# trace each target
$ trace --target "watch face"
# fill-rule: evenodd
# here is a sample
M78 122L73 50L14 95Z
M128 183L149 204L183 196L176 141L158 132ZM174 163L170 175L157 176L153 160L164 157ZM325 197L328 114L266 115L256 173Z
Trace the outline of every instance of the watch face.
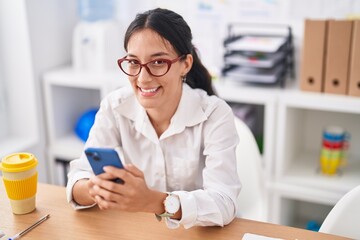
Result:
M179 196L172 195L170 195L166 198L165 203L165 208L166 212L173 214L174 214L179 210L180 206L180 201L178 197Z

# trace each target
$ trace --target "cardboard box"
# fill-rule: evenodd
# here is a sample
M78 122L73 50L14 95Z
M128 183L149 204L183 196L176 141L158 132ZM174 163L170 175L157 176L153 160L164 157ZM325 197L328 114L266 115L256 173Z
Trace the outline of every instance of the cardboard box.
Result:
M353 23L352 41L351 50L350 70L349 71L349 80L348 95L355 96L360 96L360 20L355 20Z
M348 80L349 74L348 74L350 59L351 33L352 35L352 21L348 20L329 20L328 25L327 43L326 52L325 79L324 92L328 93L341 94L347 94L348 84Z
M302 56L301 75L301 79L300 88L305 91L321 92L323 91L324 75L325 51L326 46L327 20L311 20L307 19L305 22L304 30L303 51Z

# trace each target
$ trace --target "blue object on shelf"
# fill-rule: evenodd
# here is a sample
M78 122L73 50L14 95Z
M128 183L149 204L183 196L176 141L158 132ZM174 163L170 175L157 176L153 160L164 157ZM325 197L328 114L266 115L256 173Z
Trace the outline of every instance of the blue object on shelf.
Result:
M320 227L319 223L317 221L311 220L307 222L306 229L308 230L315 231L319 231Z
M93 22L101 20L108 20L113 18L114 17L115 9L115 1L113 0L78 0L78 13L81 20L88 22Z
M77 122L74 130L76 134L79 138L85 142L88 138L90 130L93 125L95 120L95 116L98 110L98 108L92 108L83 113L80 117Z

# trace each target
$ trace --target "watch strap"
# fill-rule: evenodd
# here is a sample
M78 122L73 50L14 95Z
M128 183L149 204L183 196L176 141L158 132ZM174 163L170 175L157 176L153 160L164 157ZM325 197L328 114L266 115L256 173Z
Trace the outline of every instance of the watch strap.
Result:
M171 217L175 215L170 213L169 213L165 211L164 213L160 214L155 214L157 220L160 221L163 219L161 218Z
M155 213L156 218L159 222L160 220L161 222L162 218L171 217L175 215L175 214L167 212L165 208L165 212L161 214L157 214ZM171 193L167 192L168 197ZM166 198L164 201L165 203Z

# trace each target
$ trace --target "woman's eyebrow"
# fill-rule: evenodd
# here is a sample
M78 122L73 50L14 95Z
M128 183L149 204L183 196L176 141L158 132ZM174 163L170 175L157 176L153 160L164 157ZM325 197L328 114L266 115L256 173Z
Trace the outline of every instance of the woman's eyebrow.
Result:
M156 52L158 53L151 54L150 57L157 57L168 56L169 54L170 53L162 52ZM127 56L127 57L131 57L138 58L135 54L133 54L129 53Z
M132 57L136 58L136 55L132 54L127 54L126 57Z
M169 54L165 52L157 52L159 53L155 53L150 56L153 57L157 57L164 56L168 56Z

